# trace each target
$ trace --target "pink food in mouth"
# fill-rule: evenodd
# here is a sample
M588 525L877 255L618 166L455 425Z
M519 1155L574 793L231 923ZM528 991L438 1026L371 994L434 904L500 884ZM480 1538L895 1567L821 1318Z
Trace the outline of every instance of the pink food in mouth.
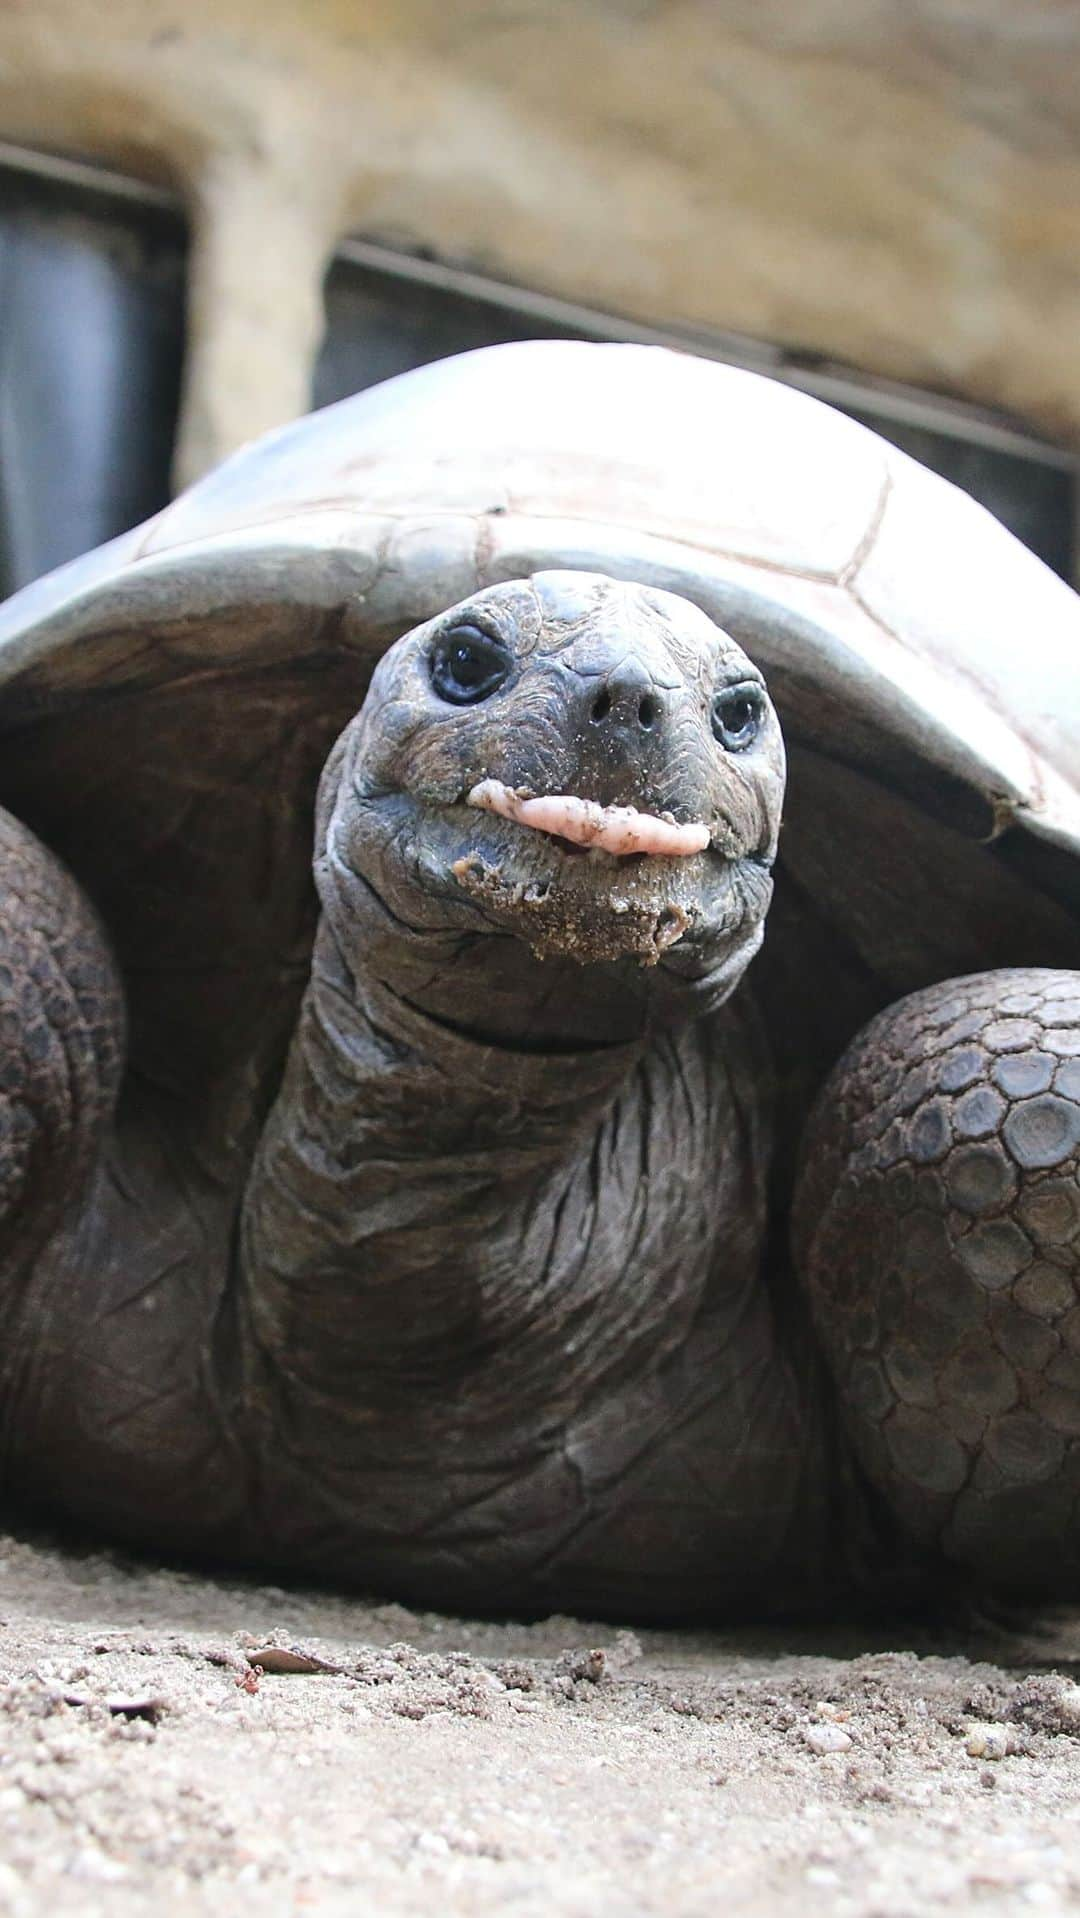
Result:
M648 854L667 857L689 856L707 848L710 838L709 829L700 821L684 825L627 807L601 805L571 794L523 798L499 780L485 779L473 787L466 797L468 804L584 847L595 847L615 855Z

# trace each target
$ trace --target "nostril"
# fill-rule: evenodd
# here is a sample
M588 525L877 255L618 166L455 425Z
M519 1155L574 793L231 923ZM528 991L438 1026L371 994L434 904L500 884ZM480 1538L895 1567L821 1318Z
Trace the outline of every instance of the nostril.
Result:
M591 719L593 723L601 723L610 713L612 702L610 691L605 688L597 694L591 709Z
M647 694L641 698L638 708L638 717L641 728L647 731L653 728L659 716L659 701L651 695Z

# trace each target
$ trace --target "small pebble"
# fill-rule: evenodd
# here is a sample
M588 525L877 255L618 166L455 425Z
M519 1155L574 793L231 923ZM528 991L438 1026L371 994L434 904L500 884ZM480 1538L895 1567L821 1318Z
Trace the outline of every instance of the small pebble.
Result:
M803 1730L803 1741L816 1756L849 1751L853 1742L851 1736L839 1726L832 1723L825 1722L812 1724Z
M129 1877L128 1867L109 1857L100 1849L94 1846L86 1846L72 1855L67 1864L67 1872L74 1877L93 1883L117 1883Z
M422 1831L417 1836L415 1840L416 1849L432 1856L447 1856L451 1848L445 1836L437 1832L427 1831Z
M807 1866L804 1874L807 1883L823 1888L832 1888L838 1886L840 1882L840 1874L832 1868L816 1865Z
M968 1728L965 1744L966 1753L972 1757L992 1761L1003 1759L1008 1754L1009 1742L1008 1728L1004 1725L991 1723L975 1723Z

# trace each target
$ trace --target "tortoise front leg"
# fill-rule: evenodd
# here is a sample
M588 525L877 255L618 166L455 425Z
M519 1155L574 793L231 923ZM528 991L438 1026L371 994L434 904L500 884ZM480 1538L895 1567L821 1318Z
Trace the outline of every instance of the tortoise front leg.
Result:
M102 928L77 883L25 827L0 810L0 1490L135 1541L200 1550L250 1551L243 1463L223 1407L214 1327L227 1274L231 1195L217 1193L201 1208L166 1157L155 1126L116 1126L114 1112L123 1062L123 993Z
M122 1059L123 1004L115 969L95 914L73 878L24 826L0 808L0 1292L11 1294L86 1183L114 1104Z
M1050 1597L1080 1592L1080 973L1029 969L991 972L945 983L900 1001L868 1025L835 1070L810 1121L796 1211L797 1256L856 1449L871 1482L909 1537L1004 1590Z

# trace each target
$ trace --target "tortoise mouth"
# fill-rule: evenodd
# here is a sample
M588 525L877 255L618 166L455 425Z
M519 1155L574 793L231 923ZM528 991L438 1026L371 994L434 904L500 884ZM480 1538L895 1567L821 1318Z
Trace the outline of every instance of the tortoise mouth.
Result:
M537 796L524 789L514 789L492 778L478 782L466 795L466 803L552 837L569 852L602 851L619 858L647 856L682 859L704 851L710 843L710 829L701 821L679 824L670 813L651 814L629 806L602 805L570 793Z
M487 778L464 783L453 796L406 788L360 795L352 825L329 841L368 882L402 924L424 929L442 921L463 931L513 936L540 958L563 956L585 965L627 960L649 969L672 960L681 976L710 976L764 916L771 890L766 859L740 843L734 827L722 815L708 825L621 806L603 806L568 792L538 796Z
M675 945L726 942L743 931L748 901L740 876L743 860L726 856L707 826L613 805L605 807L571 793L536 797L487 779L472 787L462 801L427 816L422 837L426 872L434 882L436 865L496 929L515 933L541 958L561 954L586 964L628 958L651 968ZM470 813L480 831L460 829Z

